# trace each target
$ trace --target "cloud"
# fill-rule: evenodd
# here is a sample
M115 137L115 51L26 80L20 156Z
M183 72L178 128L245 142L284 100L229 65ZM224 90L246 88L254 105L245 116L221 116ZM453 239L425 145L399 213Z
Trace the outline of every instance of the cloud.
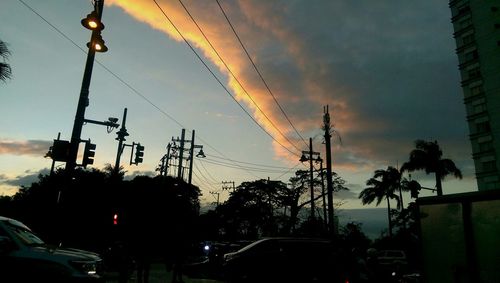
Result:
M134 171L129 174L128 172L124 177L125 180L131 180L138 176L144 176L153 177L157 175L157 173L153 171Z
M247 0L243 1L221 1L224 10L273 94L264 85L214 1L182 1L237 79L232 76L177 1L158 1L163 10L190 43L225 75L227 85L260 124L276 138L273 145L277 156L295 160L297 158L281 147L280 143L299 155L301 149L307 148L307 138L321 132L323 106L329 105L332 123L344 142L341 148L335 148L334 161L337 167L349 170L369 170L404 162L412 148L414 139L438 139L446 152L449 147L455 152L468 151L464 110L460 95L459 82L449 9L446 4L431 0L407 2L361 0L355 3L351 1L280 1ZM106 4L119 7L138 20L182 43L182 38L151 0L109 0ZM302 137L297 136L281 110L286 112ZM460 163L470 163L471 159L456 155ZM278 127L288 138L283 138L272 124ZM259 108L272 120L271 124ZM290 145L287 139L293 142L297 148Z
M44 156L48 151L53 142L52 141L38 140L17 141L11 140L0 140L0 155L4 154L15 155L23 155L40 156Z
M16 186L17 187L25 186L29 186L33 183L38 181L39 177L40 174L45 175L49 174L50 170L47 168L45 168L38 171L32 171L30 170L26 171L24 175L19 175L14 177L10 177L4 174L0 174L0 185Z

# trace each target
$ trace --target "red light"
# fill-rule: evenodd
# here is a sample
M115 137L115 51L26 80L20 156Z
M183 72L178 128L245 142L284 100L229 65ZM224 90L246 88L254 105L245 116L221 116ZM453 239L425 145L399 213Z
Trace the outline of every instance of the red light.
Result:
M115 213L113 216L113 225L117 225L118 223L118 214Z

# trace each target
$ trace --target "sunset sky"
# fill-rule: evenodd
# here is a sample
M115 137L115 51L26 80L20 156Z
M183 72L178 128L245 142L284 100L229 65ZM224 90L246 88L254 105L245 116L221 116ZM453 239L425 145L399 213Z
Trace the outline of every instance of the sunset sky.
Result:
M446 158L453 159L464 175L462 181L448 177L442 186L445 194L477 190L462 96L448 1L290 0L220 0L200 1L106 0L102 21L106 27L101 33L110 51L97 54L92 76L86 118L102 121L112 117L122 118L124 108L128 108L126 143L139 142L145 146L144 164L129 166L130 148L126 148L121 160L129 177L139 174L153 175L172 138L180 136L183 127L189 140L192 130L196 130L196 144L202 145L207 158L194 160L193 183L202 189L204 202L215 201L210 192L220 191L223 181L243 182L265 178L287 182L297 169L308 169L298 161L302 150L308 150L308 139L314 138L314 149L325 158L321 126L324 106L328 105L336 134L332 140L333 170L346 180L349 192L334 197L350 208L362 207L357 197L375 170L400 165L406 161L416 139L438 141ZM61 139L70 140L86 57L85 51L91 33L80 25L80 20L93 10L91 0L2 0L0 4L0 39L8 44L13 77L0 85L0 194L13 195L21 185L29 185L41 173L47 173L52 161L43 157L60 131ZM89 124L83 127L82 139L91 139L97 146L94 167L101 168L108 163L114 164L117 149L116 130L108 134L105 127ZM434 187L434 177L414 172L411 177L427 187ZM227 197L227 191L221 191L221 201ZM433 195L424 190L421 195Z

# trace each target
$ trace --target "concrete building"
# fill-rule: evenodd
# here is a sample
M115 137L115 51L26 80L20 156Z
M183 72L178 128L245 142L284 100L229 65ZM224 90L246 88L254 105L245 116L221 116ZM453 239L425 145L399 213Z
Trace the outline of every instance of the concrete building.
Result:
M500 58L500 0L451 0L449 4L452 16L451 20L454 28L454 34L461 78L461 84L463 92L474 162L475 163L476 177L479 190L500 189Z

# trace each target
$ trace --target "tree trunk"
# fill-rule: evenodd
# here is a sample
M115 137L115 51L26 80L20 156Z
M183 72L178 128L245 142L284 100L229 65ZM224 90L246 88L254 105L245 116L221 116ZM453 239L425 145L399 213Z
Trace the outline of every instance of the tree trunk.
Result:
M388 217L389 231L389 235L392 239L392 224L390 210L390 203L389 198L390 197L386 196L388 209Z
M437 194L438 196L442 196L443 195L442 188L441 175L437 172L435 173L436 181L436 186Z

